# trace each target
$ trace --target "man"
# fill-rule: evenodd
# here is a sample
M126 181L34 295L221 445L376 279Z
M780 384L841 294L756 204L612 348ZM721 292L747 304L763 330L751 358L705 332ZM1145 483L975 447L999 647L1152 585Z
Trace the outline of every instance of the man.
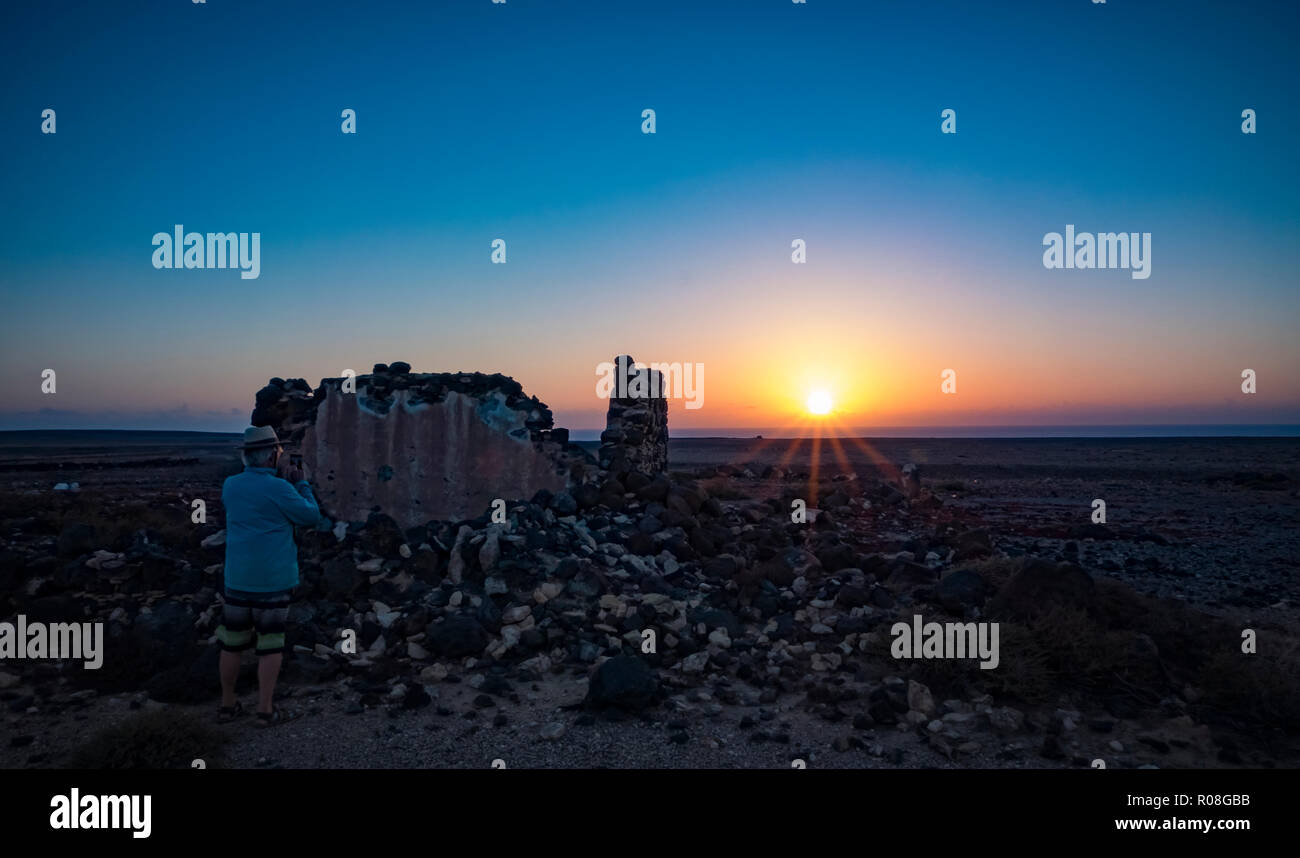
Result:
M226 519L225 595L223 621L217 632L222 649L219 669L223 693L218 718L223 723L245 714L242 705L236 700L235 689L242 652L257 643L259 696L257 723L264 728L298 718L300 713L273 707L273 694L283 658L285 625L293 589L298 585L297 549L293 536L294 525L315 525L321 516L304 471L283 461L283 450L272 426L246 428L241 449L244 471L225 480L222 496Z

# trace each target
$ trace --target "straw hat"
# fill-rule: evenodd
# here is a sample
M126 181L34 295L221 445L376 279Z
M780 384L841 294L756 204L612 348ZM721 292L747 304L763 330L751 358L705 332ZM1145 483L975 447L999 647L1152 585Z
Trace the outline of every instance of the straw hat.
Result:
M247 450L278 446L281 442L271 426L256 426L247 428L243 434L243 443L237 447L243 450Z

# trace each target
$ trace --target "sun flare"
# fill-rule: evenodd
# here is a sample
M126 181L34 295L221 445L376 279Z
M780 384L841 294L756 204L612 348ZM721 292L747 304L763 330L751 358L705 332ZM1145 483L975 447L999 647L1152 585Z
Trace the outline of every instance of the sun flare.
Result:
M828 414L832 408L832 400L829 392L822 390L815 390L810 393L807 399L806 404L807 411L811 414L819 416Z

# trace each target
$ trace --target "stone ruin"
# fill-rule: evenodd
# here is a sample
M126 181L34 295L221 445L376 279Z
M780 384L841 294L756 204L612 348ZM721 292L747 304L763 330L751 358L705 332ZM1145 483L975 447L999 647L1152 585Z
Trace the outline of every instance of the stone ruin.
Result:
M483 515L497 498L510 501L531 499L540 492L577 491L586 484L590 494L610 477L622 478L634 471L651 477L667 471L666 401L660 396L651 399L611 398L597 463L583 448L569 442L568 429L554 427L551 410L535 397L527 396L518 381L500 374L464 373L412 373L408 363L376 364L371 373L351 379L326 377L314 391L304 379L273 378L257 393L250 423L273 426L287 451L301 452L322 511L334 520L365 521L374 512L386 513L405 529L433 520L456 521ZM631 359L623 355L616 362L621 371L635 372ZM656 371L652 380L655 392L662 392L662 380ZM355 380L355 390L345 393L345 383Z
M404 361L389 365L376 364L371 373L355 377L355 392L344 392L345 378L325 378L313 392L304 379L273 379L257 393L251 424L273 426L287 450L301 451L323 512L337 520L365 521L372 512L384 512L406 528L434 520L459 520L484 514L495 499L529 499L540 491L560 492L588 480L593 469L589 454L569 442L567 429L555 428L551 411L535 397L525 395L519 382L501 374L463 373L413 373Z
M611 396L607 414L607 425L600 438L599 465L602 470L621 480L634 471L652 477L667 471L667 400L664 395L664 380L660 371L649 368L638 370L631 356L623 355L615 359L615 371L619 384L615 392L642 394L635 396ZM633 386L639 373L641 385L640 389Z

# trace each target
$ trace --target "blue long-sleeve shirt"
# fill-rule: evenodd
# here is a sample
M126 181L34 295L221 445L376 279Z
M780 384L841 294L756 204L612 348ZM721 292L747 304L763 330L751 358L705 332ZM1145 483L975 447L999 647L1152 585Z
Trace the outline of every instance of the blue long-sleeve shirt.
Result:
M226 558L224 573L226 586L231 589L253 592L271 592L293 589L298 583L297 547L293 539L293 525L316 525L321 515L309 484L303 480L292 486L269 468L246 466L243 472L225 479L222 500L226 516Z

